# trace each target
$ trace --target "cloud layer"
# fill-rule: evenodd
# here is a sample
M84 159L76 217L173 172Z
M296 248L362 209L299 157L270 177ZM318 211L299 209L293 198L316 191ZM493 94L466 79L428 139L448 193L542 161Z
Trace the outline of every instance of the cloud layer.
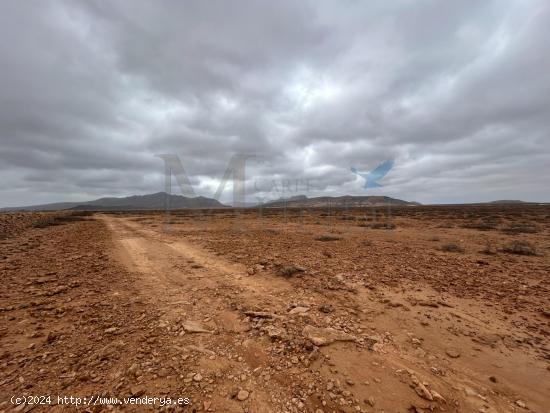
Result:
M309 182L308 195L363 194L362 181L349 170L352 165L367 171L386 159L395 158L395 167L383 180L384 187L370 192L423 202L469 202L502 199L550 201L546 176L550 175L550 29L550 7L545 0L487 1L360 2L154 1L80 1L20 2L9 0L0 4L0 205L6 206L163 191L163 162L154 154L171 153L180 155L197 193L212 197L233 153L257 154L247 165L247 187L251 199L282 196L269 181Z

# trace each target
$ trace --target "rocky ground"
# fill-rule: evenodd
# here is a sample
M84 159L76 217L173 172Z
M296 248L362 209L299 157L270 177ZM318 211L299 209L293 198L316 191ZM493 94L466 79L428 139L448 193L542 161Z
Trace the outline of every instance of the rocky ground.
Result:
M0 215L0 411L99 411L336 412L549 412L550 400L550 278L550 208L542 206L412 207L371 210L345 210L181 211L166 218L162 213L24 213ZM147 397L189 398L189 405L132 405L112 403L114 399ZM52 396L49 404L11 404L11 396ZM60 404L57 395L86 398L86 406Z

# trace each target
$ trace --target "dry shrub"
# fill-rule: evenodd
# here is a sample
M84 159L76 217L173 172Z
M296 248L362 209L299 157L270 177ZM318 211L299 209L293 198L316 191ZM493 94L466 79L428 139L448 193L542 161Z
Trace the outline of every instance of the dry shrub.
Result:
M291 264L281 264L283 265L278 265L276 268L276 274L285 277L290 277L298 273L301 273L305 271L305 269Z
M482 231L487 231L496 229L497 227L496 223L488 221L478 221L474 222L469 222L462 225L463 228L472 229L476 229Z
M525 255L532 256L537 255L535 247L531 243L524 241L516 241L511 242L503 247L502 250L503 252L512 254Z
M508 234L516 234L525 233L530 234L539 232L538 231L538 229L535 225L527 223L514 223L509 226L508 227L503 229L503 233L504 232Z
M375 229L395 229L396 227L396 225L392 223L388 222L378 222L370 225L370 228Z
M63 225L69 223L87 220L87 217L91 216L93 212L87 211L80 211L76 212L70 212L65 215L56 216L50 217L44 220L36 222L33 226L35 228L46 228L52 226Z
M342 238L338 236L328 234L324 234L326 235L323 235L315 237L315 240L318 241L324 241L322 242L332 241L341 240Z
M496 254L496 250L491 243L491 242L487 241L485 246L483 250L479 251L482 253L488 255L492 255Z
M441 250L445 252L462 253L464 252L464 248L463 248L459 245L455 243L446 243L441 246Z

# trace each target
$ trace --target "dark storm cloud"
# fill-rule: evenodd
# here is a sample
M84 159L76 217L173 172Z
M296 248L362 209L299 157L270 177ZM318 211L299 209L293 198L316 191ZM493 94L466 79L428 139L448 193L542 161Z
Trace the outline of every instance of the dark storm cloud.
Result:
M471 1L276 2L66 1L40 2L3 1L0 7L0 168L2 175L0 206L161 191L163 166L156 153L179 153L198 192L211 197L233 153L257 154L247 167L247 184L261 196L268 196L266 182L289 179L311 182L310 194L362 193L360 179L350 172L350 165L366 170L391 157L397 161L378 193L424 202L461 202L507 198L548 200L545 178L550 171L550 128L549 29L550 7L543 0Z

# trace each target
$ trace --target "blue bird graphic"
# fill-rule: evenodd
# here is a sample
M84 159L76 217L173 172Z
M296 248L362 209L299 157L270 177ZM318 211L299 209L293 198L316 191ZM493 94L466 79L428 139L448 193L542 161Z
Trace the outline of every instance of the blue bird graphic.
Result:
M377 181L383 178L392 168L394 164L394 160L392 159L383 162L374 169L368 172L359 172L356 168L352 166L351 171L364 179L365 178L364 189L383 187Z

